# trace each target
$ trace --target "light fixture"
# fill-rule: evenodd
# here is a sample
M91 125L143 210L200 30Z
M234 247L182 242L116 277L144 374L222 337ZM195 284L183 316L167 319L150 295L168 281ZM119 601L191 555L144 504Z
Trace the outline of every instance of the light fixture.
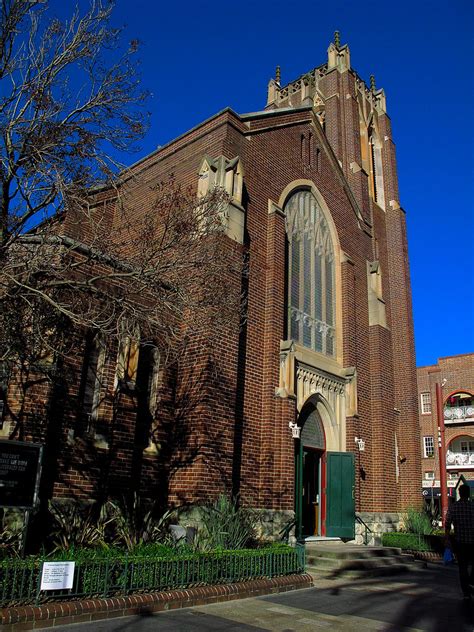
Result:
M291 422L290 420L289 424L289 428L290 428L292 432L292 437L295 439L300 439L301 427L298 426L296 422Z
M355 445L356 443L360 452L361 452L365 450L365 442L362 438L358 437L355 437Z

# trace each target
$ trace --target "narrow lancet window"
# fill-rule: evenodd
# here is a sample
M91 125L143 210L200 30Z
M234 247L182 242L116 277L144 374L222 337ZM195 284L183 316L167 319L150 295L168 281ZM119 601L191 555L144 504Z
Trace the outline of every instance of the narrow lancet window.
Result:
M333 246L327 221L322 210L312 192L308 190L301 190L292 195L285 206L286 221L289 246L288 270L289 304L289 334L291 338L306 347L329 356L335 356L335 303L334 278L335 274Z

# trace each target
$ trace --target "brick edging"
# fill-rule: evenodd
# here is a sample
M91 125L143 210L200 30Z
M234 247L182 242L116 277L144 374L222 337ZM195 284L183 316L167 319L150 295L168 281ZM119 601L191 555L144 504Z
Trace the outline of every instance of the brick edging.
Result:
M406 550L402 552L404 553L412 555L415 559L427 561L441 561L444 557L439 553L431 551L422 551L410 550Z
M9 632L37 629L57 625L84 622L126 616L143 613L152 613L172 609L195 606L241 598L250 597L310 587L314 584L310 574L304 574L254 580L224 585L216 585L196 587L185 589L108 598L99 598L76 601L64 601L35 606L27 606L4 608L0 610L0 624L2 624L2 631Z

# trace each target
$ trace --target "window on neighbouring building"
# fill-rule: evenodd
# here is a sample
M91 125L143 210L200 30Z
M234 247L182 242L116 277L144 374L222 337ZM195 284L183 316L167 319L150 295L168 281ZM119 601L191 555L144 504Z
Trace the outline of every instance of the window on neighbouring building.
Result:
M424 414L431 414L432 410L431 405L431 393L429 392L424 392L422 393L421 394L421 413Z
M435 476L435 475L434 471L426 471L424 474L424 478L427 480L434 480Z
M474 453L474 440L471 441L467 440L462 440L464 441L460 441L460 444L461 452L466 453Z
M423 436L424 448L424 457L426 458L435 456L434 455L434 437L432 436L425 436L424 438Z
M292 195L285 206L286 222L289 245L288 271L289 307L289 320L288 333L290 337L304 346L329 356L335 356L335 271L333 246L327 220L315 196L308 190L301 190Z

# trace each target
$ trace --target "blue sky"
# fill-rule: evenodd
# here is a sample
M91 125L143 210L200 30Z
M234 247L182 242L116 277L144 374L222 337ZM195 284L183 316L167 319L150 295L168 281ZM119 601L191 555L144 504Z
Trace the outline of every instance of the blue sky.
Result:
M142 85L153 94L148 106L152 116L151 127L139 155L146 154L227 106L241 113L263 109L266 101L266 88L277 64L281 64L283 84L326 61L326 51L336 29L341 32L341 41L350 45L352 66L367 83L374 73L378 87L384 87L397 150L401 203L407 215L417 358L417 365L433 364L438 357L474 351L474 98L474 3L470 0L333 1L261 1L215 2L188 0L169 2L150 0L117 0L114 22L126 26L127 37L141 39ZM64 0L51 0L51 6L64 13Z

